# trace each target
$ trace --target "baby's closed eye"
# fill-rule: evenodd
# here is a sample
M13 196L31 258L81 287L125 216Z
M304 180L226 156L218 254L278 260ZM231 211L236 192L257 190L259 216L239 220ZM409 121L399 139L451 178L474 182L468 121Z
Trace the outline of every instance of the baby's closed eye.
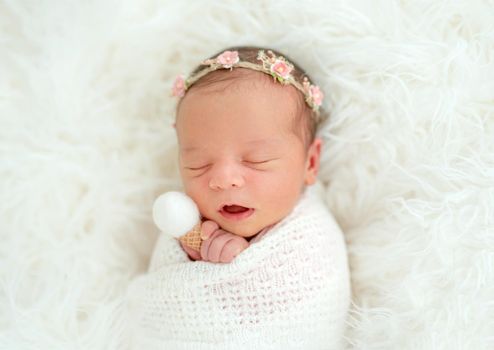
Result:
M195 178L199 177L206 173L211 166L213 164L207 164L203 165L198 165L184 166L185 171L192 177Z
M272 158L270 159L253 159L243 160L243 163L248 166L252 168L266 168L266 167L271 165L274 162L280 158Z
M275 157L250 157L239 160L238 164L255 171L266 171L272 168L272 166L281 158ZM210 168L214 167L214 163L198 163L190 163L185 165L184 168L193 177L199 177L208 172Z
M212 165L210 164L205 164L207 165L197 166L186 166L185 168L188 170L202 170L206 169Z

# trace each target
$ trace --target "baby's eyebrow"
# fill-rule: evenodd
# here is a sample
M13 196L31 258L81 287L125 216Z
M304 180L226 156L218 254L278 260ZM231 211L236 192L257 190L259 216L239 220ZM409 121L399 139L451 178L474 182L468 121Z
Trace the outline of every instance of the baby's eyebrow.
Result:
M260 147L264 147L272 145L275 146L281 143L283 141L280 139L275 138L273 139L262 139L252 140L244 143L249 146ZM202 149L201 147L195 146L189 146L181 149L181 152L186 153L191 153Z
M196 151L200 149L199 147L189 146L191 147L186 147L180 150L183 152L186 153L190 153Z
M276 138L272 139L263 139L253 140L246 143L246 144L251 145L258 145L262 146L269 145L277 145L281 143L281 140Z

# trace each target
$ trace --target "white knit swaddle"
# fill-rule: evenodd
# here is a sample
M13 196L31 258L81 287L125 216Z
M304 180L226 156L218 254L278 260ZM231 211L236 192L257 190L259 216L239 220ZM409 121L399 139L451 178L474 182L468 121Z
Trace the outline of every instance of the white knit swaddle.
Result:
M175 239L161 233L155 248L148 273L137 278L130 286L128 296L128 316L133 349L257 349L340 349L350 296L350 287L345 244L341 231L314 188L308 187L291 213L267 232L262 239L249 247L228 264L199 261L191 261Z

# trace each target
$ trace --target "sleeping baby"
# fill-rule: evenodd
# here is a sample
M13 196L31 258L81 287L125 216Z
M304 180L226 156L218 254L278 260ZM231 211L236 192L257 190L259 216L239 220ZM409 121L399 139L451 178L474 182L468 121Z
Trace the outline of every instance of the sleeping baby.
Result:
M202 62L187 79L178 76L173 87L173 95L179 98L175 126L178 140L180 172L185 192L196 203L202 218L201 231L202 242L199 252L167 235L160 235L152 256L148 273L136 279L129 289L129 322L132 348L145 349L337 349L343 346L343 334L350 296L350 289L346 250L342 233L323 201L317 178L322 142L316 135L316 130L324 115L322 108L323 93L294 62L274 50L251 47L236 47L224 51Z

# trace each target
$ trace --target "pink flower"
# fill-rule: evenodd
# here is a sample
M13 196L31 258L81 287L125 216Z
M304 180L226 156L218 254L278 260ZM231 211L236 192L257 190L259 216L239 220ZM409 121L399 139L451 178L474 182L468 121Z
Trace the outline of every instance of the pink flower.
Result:
M271 66L270 68L271 72L272 72L281 77L285 79L290 75L292 68L287 63L282 60L277 59Z
M225 51L217 57L217 63L221 64L225 68L230 68L239 61L238 51Z
M177 76L174 82L172 89L172 95L176 97L183 97L185 93L185 82L183 76L179 75L180 76Z
M312 98L314 105L320 106L322 103L324 96L323 92L322 92L318 86L312 85L310 87L310 94Z

